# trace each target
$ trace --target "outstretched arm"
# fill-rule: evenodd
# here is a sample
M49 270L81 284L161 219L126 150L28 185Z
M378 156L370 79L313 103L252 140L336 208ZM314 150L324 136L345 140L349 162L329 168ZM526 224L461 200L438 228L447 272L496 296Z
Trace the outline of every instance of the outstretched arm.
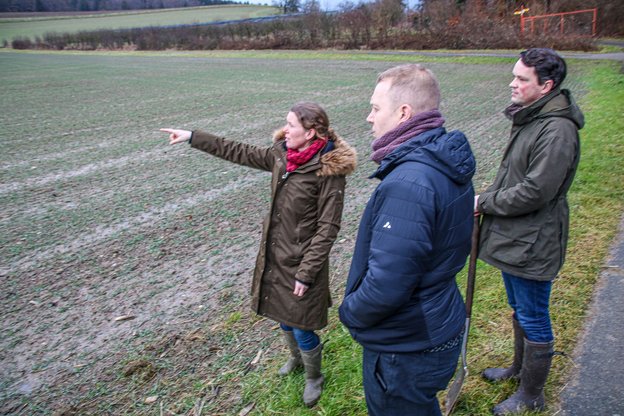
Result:
M220 158L242 165L271 172L275 162L275 158L271 153L271 147L260 147L249 144L227 139L204 132L198 131L194 132L180 129L163 128L159 130L169 134L169 140L172 145L192 140L191 146Z

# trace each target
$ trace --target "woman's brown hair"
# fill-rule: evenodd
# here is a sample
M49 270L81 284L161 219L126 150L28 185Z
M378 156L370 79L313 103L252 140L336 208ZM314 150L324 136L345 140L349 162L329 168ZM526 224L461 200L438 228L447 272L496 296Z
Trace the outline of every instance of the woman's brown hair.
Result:
M332 128L329 127L329 119L327 114L321 106L313 102L299 102L292 107L290 111L295 114L305 130L315 129L317 138L328 138L333 141L337 138Z

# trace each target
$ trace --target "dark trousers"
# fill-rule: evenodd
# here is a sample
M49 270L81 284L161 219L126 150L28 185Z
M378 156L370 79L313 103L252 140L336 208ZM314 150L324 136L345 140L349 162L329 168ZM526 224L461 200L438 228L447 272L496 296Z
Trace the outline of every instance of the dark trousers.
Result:
M461 343L454 347L440 352L427 352L405 353L400 354L375 352L364 348L363 353L363 381L368 411L370 416L439 416L441 413L436 394L446 388L454 373L457 365L461 347Z

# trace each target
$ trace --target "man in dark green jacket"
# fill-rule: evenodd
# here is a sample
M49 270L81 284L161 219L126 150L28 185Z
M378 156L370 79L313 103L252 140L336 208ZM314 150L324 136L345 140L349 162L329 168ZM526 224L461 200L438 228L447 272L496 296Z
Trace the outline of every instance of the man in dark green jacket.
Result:
M566 195L575 175L580 155L579 129L584 125L583 115L568 91L559 88L566 75L566 62L552 49L536 48L522 52L513 70L511 105L504 112L512 122L511 136L493 184L475 198L475 210L483 215L481 231L480 258L501 270L509 303L513 311L513 323L515 342L515 353L512 365L507 368L489 368L482 373L487 380L496 381L511 378L520 378L520 386L514 394L494 408L494 415L514 414L527 410L542 410L545 406L543 390L551 364L554 341L550 318L549 303L552 282L563 265L568 237L569 212Z

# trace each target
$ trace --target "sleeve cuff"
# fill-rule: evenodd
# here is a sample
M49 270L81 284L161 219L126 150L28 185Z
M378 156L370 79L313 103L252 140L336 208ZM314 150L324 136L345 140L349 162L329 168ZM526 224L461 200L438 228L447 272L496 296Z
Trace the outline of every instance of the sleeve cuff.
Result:
M311 283L309 282L305 282L296 278L295 280L304 285L308 287L312 286L311 285Z

